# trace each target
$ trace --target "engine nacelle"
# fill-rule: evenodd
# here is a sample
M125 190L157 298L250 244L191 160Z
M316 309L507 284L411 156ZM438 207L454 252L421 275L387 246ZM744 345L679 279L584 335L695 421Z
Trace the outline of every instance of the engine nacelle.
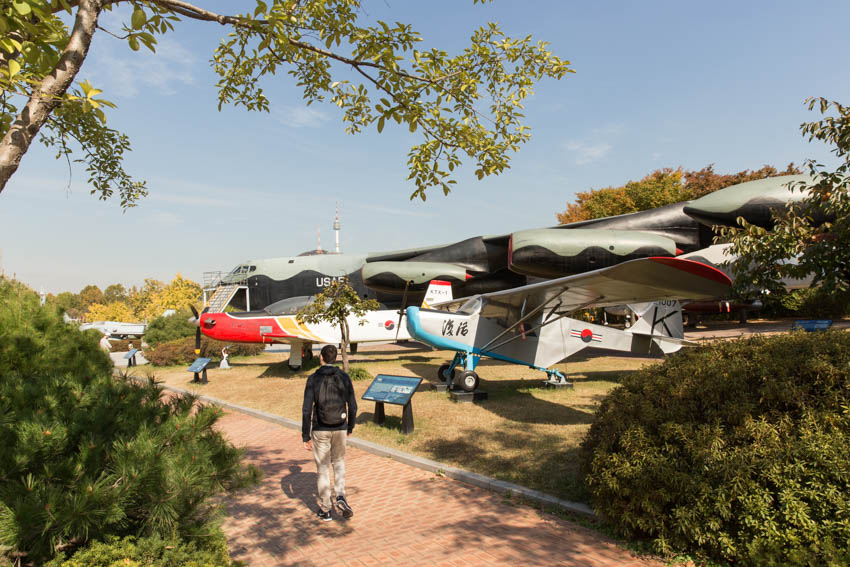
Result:
M547 278L555 278L608 267L629 260L652 256L676 256L679 252L673 240L656 234L634 231L591 229L539 229L515 232L511 236L508 256L510 270L525 275Z
M464 268L454 264L437 262L395 261L368 262L362 267L361 274L365 285L373 289L389 293L403 293L406 287L409 292L420 292L426 290L431 280L442 280L457 285L465 282L471 277Z

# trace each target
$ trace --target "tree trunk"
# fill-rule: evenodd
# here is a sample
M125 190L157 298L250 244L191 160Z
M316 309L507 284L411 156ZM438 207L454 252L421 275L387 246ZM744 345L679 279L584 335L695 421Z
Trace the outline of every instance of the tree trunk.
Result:
M61 103L61 98L73 82L85 59L96 27L103 0L80 0L73 29L68 42L54 71L43 79L41 83L34 89L29 101L10 128L0 143L0 193L4 189L8 181L17 169L23 156L29 148L41 128L47 121L50 115Z
M342 336L342 353L343 369L347 374L349 371L349 361L348 357L349 339L349 330L348 326L347 321L343 320L340 325L341 332Z

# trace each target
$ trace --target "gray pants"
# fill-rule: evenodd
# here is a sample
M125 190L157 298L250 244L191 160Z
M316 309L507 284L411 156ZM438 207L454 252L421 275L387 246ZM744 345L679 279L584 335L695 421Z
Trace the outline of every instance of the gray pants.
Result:
M334 431L312 431L311 436L313 448L313 453L317 469L317 486L321 509L328 512L331 508L330 471L330 466L333 465L334 475L334 491L337 497L345 495L345 464L344 460L346 447L347 430L336 430Z

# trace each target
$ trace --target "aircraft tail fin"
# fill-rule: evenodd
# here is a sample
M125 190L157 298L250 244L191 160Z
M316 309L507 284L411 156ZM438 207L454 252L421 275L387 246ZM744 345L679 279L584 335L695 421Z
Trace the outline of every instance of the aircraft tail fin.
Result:
M420 308L429 309L436 305L453 299L453 294L450 282L439 280L431 280L428 287Z
M665 300L650 303L632 304L628 306L639 318L629 330L630 334L646 336L664 353L670 353L678 351L684 343L684 330L681 307L678 301Z

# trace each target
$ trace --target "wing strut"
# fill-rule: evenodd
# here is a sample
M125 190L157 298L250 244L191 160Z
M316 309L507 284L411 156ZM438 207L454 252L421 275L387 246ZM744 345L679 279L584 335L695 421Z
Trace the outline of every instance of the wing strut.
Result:
M492 344L506 334L510 332L543 309L554 300L559 298L559 294L552 297L545 301L525 315L521 316L518 320L481 347L481 350L485 350Z
M562 302L560 302L553 308L541 324L525 332L532 333L567 316L569 313L563 313L552 319L552 313L553 315ZM513 341L517 340L518 336L513 336L489 349L493 351ZM592 300L573 309L570 313L582 309L600 300L604 296L600 296ZM510 330L511 328L507 329L485 345L481 350L484 350ZM528 318L529 317L517 322L514 326L518 325Z

